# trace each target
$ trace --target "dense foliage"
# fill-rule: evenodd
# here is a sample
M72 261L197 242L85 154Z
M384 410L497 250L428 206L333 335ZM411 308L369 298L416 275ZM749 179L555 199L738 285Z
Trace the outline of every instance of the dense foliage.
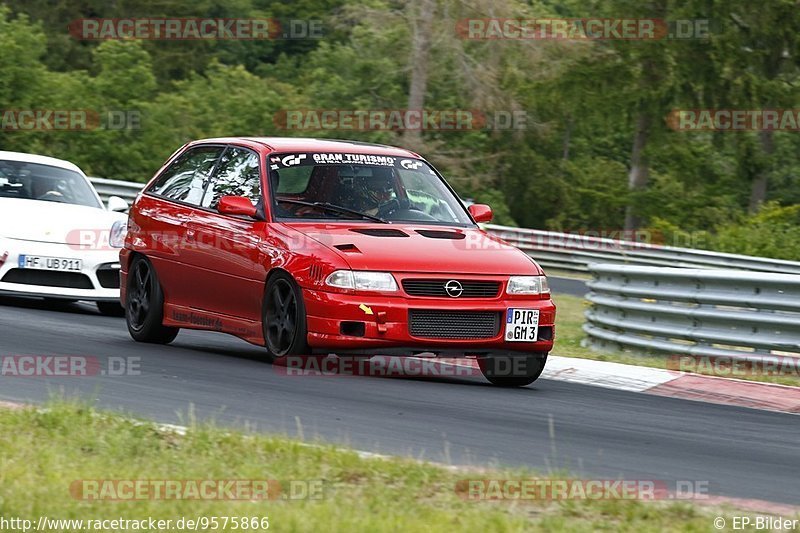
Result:
M0 149L41 153L73 160L92 175L138 181L148 180L166 157L190 138L236 135L289 135L352 138L405 146L422 153L446 174L462 196L493 203L500 223L569 231L650 227L671 242L799 260L800 132L683 132L670 129L666 120L672 110L700 108L757 109L798 107L800 9L795 0L531 0L526 2L511 0L199 0L195 2L70 0L7 0L0 10L0 109L78 109L136 111L141 122L120 130L22 132L0 128ZM83 17L168 17L268 17L321 21L323 38L300 39L191 41L81 40L69 34L67 24ZM667 20L709 20L709 34L704 38L640 40L471 40L461 38L455 28L460 20L486 17L516 18L651 17ZM284 109L414 109L418 103L430 110L477 109L490 118L518 111L526 115L522 128L457 131L284 131L273 118Z

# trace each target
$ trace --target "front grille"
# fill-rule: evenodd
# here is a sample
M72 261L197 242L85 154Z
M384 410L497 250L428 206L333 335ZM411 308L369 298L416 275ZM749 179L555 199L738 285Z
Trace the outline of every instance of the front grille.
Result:
M414 296L443 297L452 297L446 292L445 285L452 280L446 279L406 279L402 281L404 291L409 295ZM459 279L457 280L461 285L464 291L457 297L462 298L492 298L496 297L500 289L500 282L496 281L468 280Z
M2 282L20 284L79 289L94 289L91 281L87 276L81 273L72 272L50 271L27 269L20 269L16 268L8 271L2 279Z
M99 282L102 287L108 289L120 289L120 267L112 268L108 265L103 265L98 268L96 274Z
M417 337L451 339L479 339L496 337L499 333L500 319L500 313L487 311L458 311L436 310L419 310L411 309L409 313L409 330L411 335Z

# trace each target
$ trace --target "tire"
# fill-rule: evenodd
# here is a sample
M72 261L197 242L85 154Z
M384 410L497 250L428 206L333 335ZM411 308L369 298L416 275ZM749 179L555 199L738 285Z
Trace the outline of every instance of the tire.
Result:
M100 313L107 316L118 317L125 317L125 308L123 308L119 302L109 301L97 301L96 305Z
M306 311L302 291L291 276L284 272L277 272L269 278L265 289L262 310L262 325L266 348L268 361L274 364L280 364L287 356L306 355L310 353L307 341L307 324Z
M478 358L478 365L485 378L494 385L502 387L523 387L529 385L538 379L544 369L547 359L547 353L535 353L533 354L521 354L517 356L495 356Z
M155 270L150 262L145 257L136 257L131 264L127 280L127 290L125 312L127 327L132 338L139 342L162 344L167 344L173 341L179 332L179 328L163 326L163 292Z

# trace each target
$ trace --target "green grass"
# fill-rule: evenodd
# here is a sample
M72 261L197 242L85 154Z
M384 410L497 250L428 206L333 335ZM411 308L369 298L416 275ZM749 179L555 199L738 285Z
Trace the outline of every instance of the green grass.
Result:
M630 352L620 352L610 353L596 351L581 345L586 336L582 329L585 319L584 314L590 303L581 297L566 295L553 295L557 307L556 322L556 342L552 353L559 356L580 358L659 368L667 368L667 356L655 354L641 354ZM735 378L753 381L766 382L794 386L800 386L800 377L794 376L760 376L736 375ZM713 375L714 373L700 370L699 374Z
M514 503L508 502L477 502L461 499L454 490L457 481L477 477L490 479L532 477L529 471L499 471L459 470L410 460L363 458L351 451L327 445L310 446L288 438L218 429L210 425L193 424L184 436L121 416L98 412L78 403L52 403L45 409L0 409L0 516L38 520L39 515L67 519L125 519L240 516L269 518L270 531L531 531L707 531L718 511L684 502L647 502L627 500ZM73 481L88 479L138 480L277 479L285 484L290 480L321 480L324 488L321 499L246 501L149 500L113 502L75 499L68 490Z

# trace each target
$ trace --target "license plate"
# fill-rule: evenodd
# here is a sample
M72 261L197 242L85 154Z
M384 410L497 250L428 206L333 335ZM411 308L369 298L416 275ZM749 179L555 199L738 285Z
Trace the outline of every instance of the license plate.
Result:
M22 269L32 269L58 271L82 271L83 264L81 259L27 255L20 255L18 261L18 267Z
M505 332L505 340L508 342L536 342L538 338L539 309L525 309L511 308L507 310Z

